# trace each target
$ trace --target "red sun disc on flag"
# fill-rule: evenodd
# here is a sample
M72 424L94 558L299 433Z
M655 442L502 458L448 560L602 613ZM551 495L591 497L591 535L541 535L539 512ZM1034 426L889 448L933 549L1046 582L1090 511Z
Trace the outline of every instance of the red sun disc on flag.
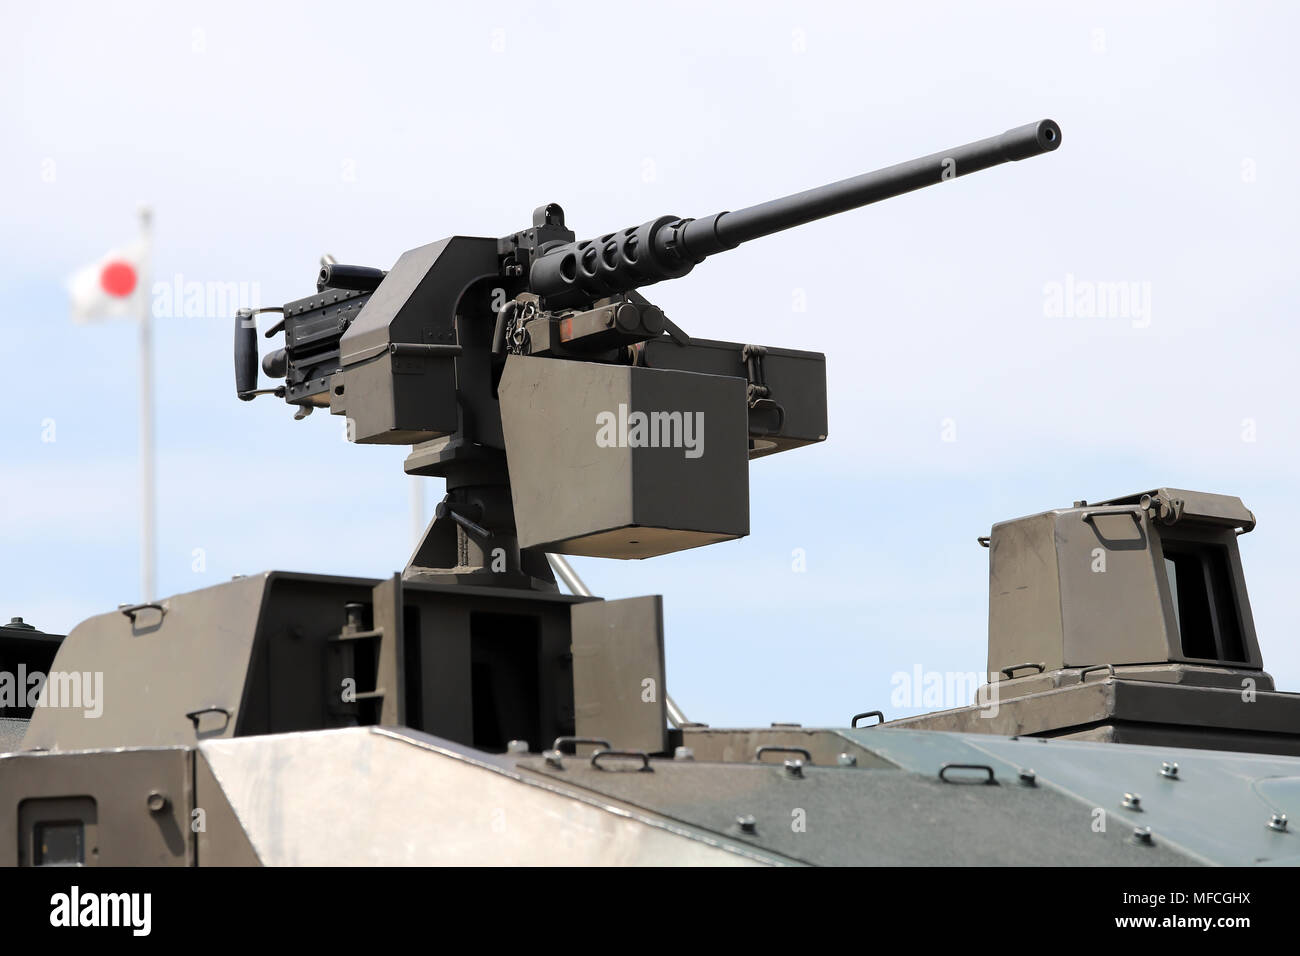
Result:
M103 268L100 275L100 284L104 291L115 297L125 297L130 295L135 289L137 282L137 274L135 268L129 263L119 260L115 260L106 264Z

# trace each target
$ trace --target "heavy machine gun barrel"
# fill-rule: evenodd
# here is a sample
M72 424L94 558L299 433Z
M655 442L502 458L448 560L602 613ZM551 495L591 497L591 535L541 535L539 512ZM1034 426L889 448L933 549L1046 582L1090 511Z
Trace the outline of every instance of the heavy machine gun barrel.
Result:
M748 241L953 178L1055 150L1061 143L1060 127L1051 120L1042 120L972 143L735 211L724 211L698 220L666 216L595 239L540 247L529 272L530 291L557 305L627 292L666 279L683 276L705 257Z

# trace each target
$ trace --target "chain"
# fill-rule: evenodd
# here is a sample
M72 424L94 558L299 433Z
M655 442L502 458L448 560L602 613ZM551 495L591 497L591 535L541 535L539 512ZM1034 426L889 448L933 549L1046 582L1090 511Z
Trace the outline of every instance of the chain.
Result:
M529 300L517 304L507 319L505 339L507 351L511 354L528 354L530 345L530 338L526 325L540 313L536 302Z

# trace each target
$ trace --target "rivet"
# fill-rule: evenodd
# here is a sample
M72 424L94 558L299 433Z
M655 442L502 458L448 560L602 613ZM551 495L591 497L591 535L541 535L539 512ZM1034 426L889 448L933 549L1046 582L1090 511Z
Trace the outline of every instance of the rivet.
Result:
M156 814L163 812L167 807L169 803L168 798L160 792L155 790L149 793L147 800L147 804L149 811Z

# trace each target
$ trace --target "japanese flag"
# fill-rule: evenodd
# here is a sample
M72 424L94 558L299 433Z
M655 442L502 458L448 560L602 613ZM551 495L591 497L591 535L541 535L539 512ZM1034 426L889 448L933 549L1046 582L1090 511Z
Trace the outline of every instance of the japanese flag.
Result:
M68 282L73 320L81 323L98 319L122 316L141 317L144 311L146 291L143 286L148 254L148 243L143 237L129 244L109 252L98 261L80 270L72 276Z

